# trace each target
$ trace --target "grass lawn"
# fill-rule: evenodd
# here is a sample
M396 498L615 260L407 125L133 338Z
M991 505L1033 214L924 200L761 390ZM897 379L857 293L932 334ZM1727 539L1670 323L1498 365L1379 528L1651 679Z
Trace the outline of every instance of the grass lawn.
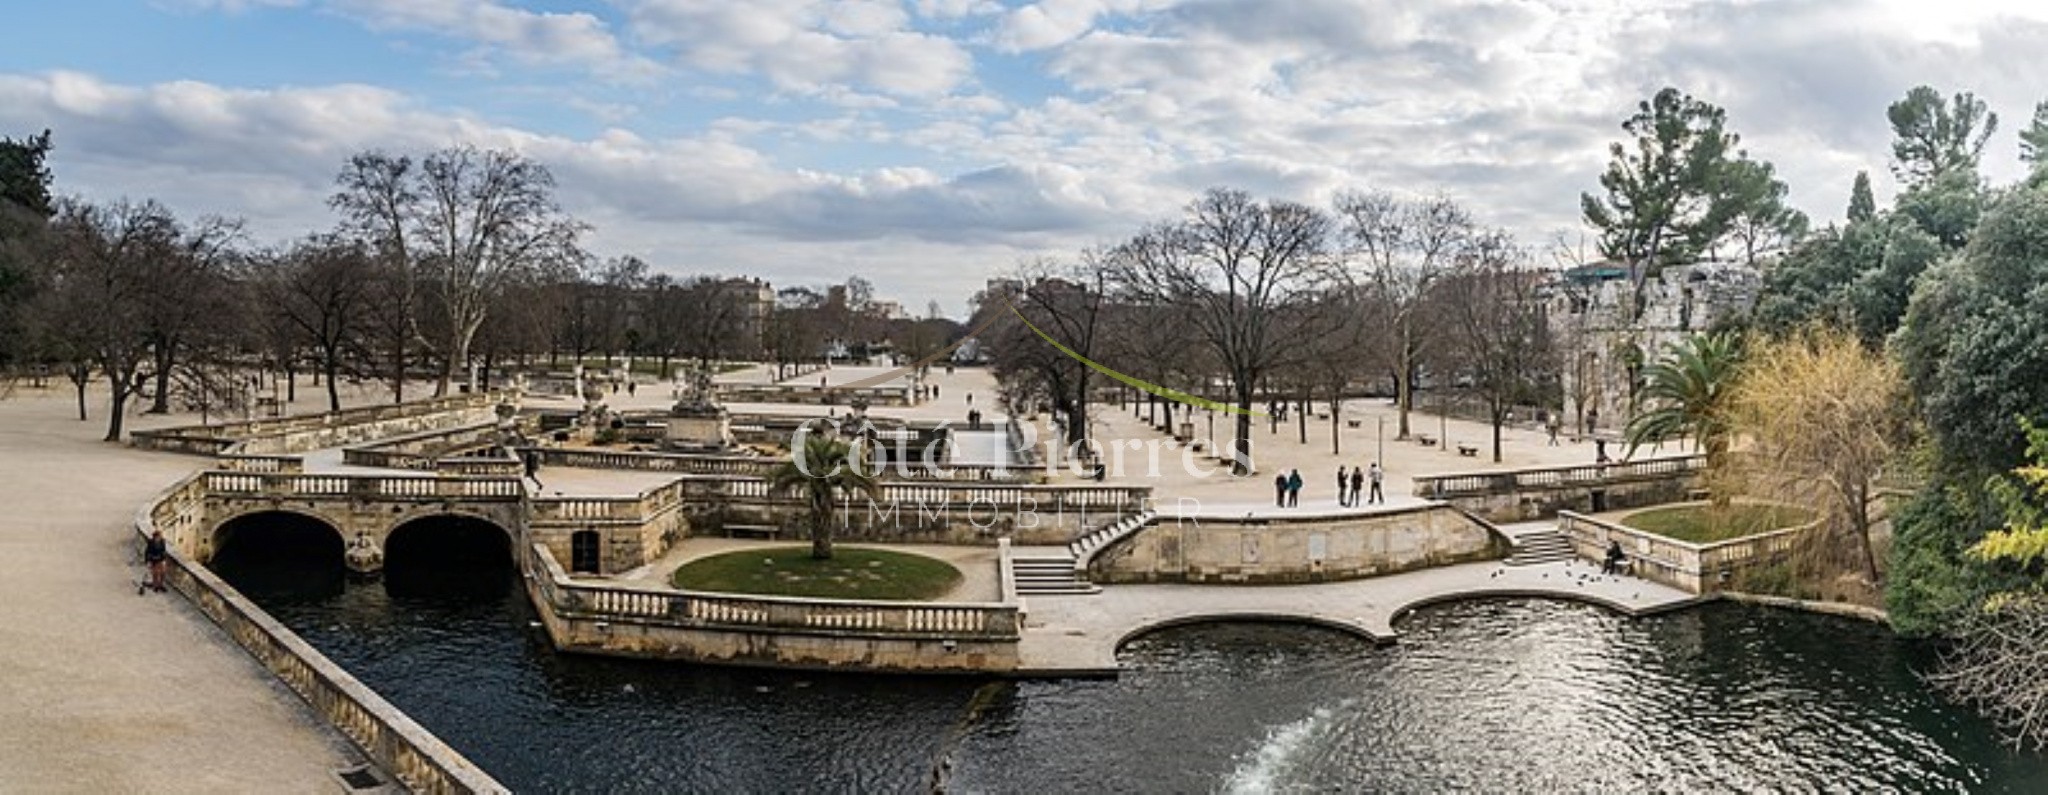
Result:
M674 572L671 582L681 589L766 595L904 601L929 600L945 594L963 580L960 571L947 562L926 556L868 548L835 547L832 560L812 560L809 545L744 550L706 557L682 565Z
M1625 515L1620 524L1690 543L1711 543L1800 525L1813 521L1816 515L1806 509L1789 506L1734 503L1720 510L1708 505L1684 505L1655 508Z

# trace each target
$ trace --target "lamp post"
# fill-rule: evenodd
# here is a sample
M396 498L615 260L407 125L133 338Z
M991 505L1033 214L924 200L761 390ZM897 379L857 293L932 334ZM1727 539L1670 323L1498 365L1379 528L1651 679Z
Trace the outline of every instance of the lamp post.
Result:
M1377 417L1377 452L1375 457L1375 461L1381 463L1384 468L1384 423L1385 417L1382 415Z

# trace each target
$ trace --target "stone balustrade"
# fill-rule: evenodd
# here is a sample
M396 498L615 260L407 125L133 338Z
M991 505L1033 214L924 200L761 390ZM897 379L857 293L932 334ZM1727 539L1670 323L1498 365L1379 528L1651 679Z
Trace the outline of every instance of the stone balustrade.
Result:
M1806 524L1730 540L1700 544L1682 541L1617 523L1564 510L1558 516L1560 531L1570 539L1579 557L1603 561L1610 542L1619 542L1637 576L1698 594L1719 591L1733 575L1745 569L1782 560L1798 545L1802 534L1820 525L1821 518Z
M1417 476L1413 478L1415 495L1438 499L1465 496L1510 493L1519 490L1552 489L1575 486L1594 486L1629 480L1664 478L1696 472L1704 468L1704 455L1603 464L1594 464L1488 472Z
M547 545L530 546L535 577L547 581L540 589L555 617L700 629L765 630L896 639L1015 642L1020 629L1017 603L944 603L852 600L758 596L685 591L627 589L580 582L567 577Z
M348 447L343 450L343 462L352 465L381 468L435 471L440 459L494 445L497 441L498 422L489 421L428 430L388 437L368 444Z
M508 789L304 641L185 554L196 533L204 528L206 493L215 472L189 477L137 512L135 531L144 539L161 529L170 543L166 581L312 709L408 791L418 793L505 793Z
M279 418L265 418L214 425L184 426L155 430L134 431L129 434L131 444L140 448L210 455L218 455L239 442L248 447L242 452L280 454L316 448L288 442L285 437L301 434L312 434L355 426L432 416L438 414L485 410L510 397L508 393L482 393L403 403L360 407L334 412ZM268 440L270 444L246 444L255 440Z
M304 459L298 456L253 454L229 452L221 455L215 466L224 471L281 474L293 474L302 473L304 469Z
M670 472L704 475L729 475L767 477L784 459L772 457L602 450L582 448L532 448L540 453L544 465L577 468ZM912 465L890 465L878 473L882 479L928 480L1007 483L1036 481L1036 473L1027 468L975 466L926 467Z
M446 498L499 501L518 500L525 494L520 479L508 477L369 476L330 474L302 474L211 471L203 474L205 487L212 494L226 496L321 496L332 497L358 495L367 497Z

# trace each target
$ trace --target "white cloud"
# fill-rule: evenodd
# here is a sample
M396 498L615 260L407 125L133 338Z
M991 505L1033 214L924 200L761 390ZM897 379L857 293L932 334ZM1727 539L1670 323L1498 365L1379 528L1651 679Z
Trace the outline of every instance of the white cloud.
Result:
M692 67L718 73L759 74L781 89L814 94L837 84L905 96L939 96L951 91L972 77L973 57L953 39L912 30L900 4L884 2L832 3L819 0L756 0L744 4L719 0L632 0L629 4L633 33L639 41L673 50L677 60Z

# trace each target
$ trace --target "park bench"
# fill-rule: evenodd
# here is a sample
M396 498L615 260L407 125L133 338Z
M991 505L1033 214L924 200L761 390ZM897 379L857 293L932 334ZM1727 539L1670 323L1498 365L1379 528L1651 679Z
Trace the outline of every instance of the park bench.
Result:
M1476 457L1478 452L1478 446L1462 443L1458 443L1457 448L1460 455L1466 457Z
M1355 429L1361 427L1362 420L1353 418L1346 421L1349 428Z
M1435 438L1425 434L1417 434L1416 439L1420 445L1427 447L1435 446L1436 442Z
M779 538L781 527L772 525L734 524L728 524L723 527L728 538L749 538L772 539Z

